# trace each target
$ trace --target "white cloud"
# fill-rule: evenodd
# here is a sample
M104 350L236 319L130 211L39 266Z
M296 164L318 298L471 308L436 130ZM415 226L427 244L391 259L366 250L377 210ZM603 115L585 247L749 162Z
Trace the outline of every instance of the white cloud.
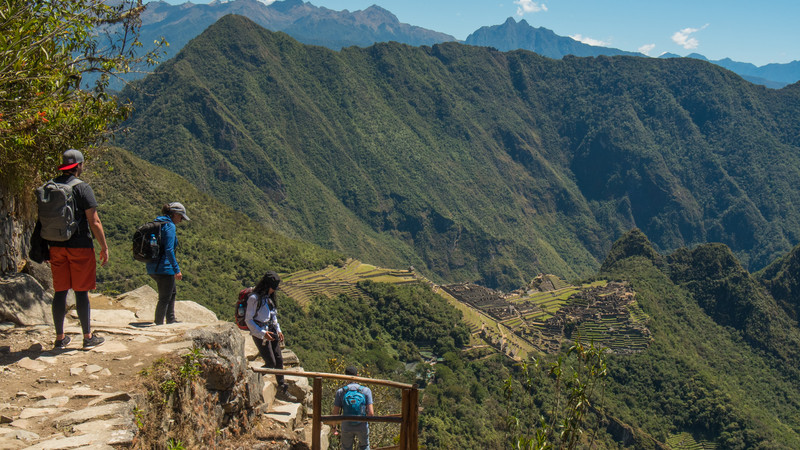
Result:
M638 48L639 52L649 56L649 53L654 49L656 45L654 44L647 44Z
M541 4L537 3L532 0L515 0L514 4L520 5L517 10L517 15L521 16L527 13L534 13L543 11L547 11L547 6L543 3Z
M690 36L694 33L706 28L709 25L707 24L700 28L685 28L679 31L674 33L671 39L677 44L686 49L696 49L699 45L699 41L695 38Z
M606 47L611 46L609 42L599 40L584 36L580 34L572 35L570 37L575 40L589 45L596 46Z

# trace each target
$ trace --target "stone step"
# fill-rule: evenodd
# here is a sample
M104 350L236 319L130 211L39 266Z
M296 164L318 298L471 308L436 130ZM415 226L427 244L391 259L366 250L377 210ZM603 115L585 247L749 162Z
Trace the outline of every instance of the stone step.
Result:
M287 431L292 431L298 426L300 426L304 418L305 412L305 407L298 403L291 403L275 400L265 416L274 421L283 425Z

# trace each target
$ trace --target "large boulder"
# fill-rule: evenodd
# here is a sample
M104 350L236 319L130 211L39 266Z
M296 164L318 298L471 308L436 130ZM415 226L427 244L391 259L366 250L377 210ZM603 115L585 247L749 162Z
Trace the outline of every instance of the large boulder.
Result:
M27 325L52 324L52 297L30 274L18 273L12 275L1 277L0 282L0 321L9 321L19 325Z
M155 316L155 309L158 299L158 294L153 288L148 285L144 285L136 289L127 293L120 295L117 300L121 306L135 312L137 318L141 320L152 321Z
M155 317L155 311L158 300L158 292L148 285L144 285L136 289L117 297L120 306L126 309L133 311L139 320L148 321L153 321ZM175 301L175 314L177 319L182 322L193 323L214 324L218 322L218 318L214 312L193 301Z
M176 301L175 306L175 313L176 317L179 321L191 323L216 324L219 320L214 312L195 302L191 301Z
M52 272L48 263L42 263L40 264L30 260L28 260L23 268L21 272L32 276L44 288L46 292L53 296L54 293Z

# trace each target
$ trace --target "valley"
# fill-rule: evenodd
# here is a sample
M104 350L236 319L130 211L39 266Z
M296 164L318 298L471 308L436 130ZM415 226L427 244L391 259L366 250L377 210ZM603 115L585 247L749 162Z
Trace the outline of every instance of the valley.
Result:
M474 284L435 285L412 268L404 270L383 269L355 260L347 260L341 267L331 266L315 271L306 270L284 275L280 290L306 309L316 296L331 299L341 295L358 298L367 294L357 287L361 281L395 284L422 282L462 311L464 321L469 326L474 341L472 345L489 345L514 360L523 360L541 353L557 354L567 340L575 340L579 336L586 342L594 342L618 354L629 354L644 351L649 344L650 332L646 327L647 317L636 304L635 294L626 283L599 281L573 287L556 276L543 274L536 277L526 289L520 289L507 294Z

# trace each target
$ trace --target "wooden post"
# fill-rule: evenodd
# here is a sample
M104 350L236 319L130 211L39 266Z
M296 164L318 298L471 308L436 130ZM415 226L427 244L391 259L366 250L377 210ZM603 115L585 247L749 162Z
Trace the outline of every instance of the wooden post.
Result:
M401 450L408 450L408 428L409 408L410 404L409 399L409 389L403 389L402 392L401 409L401 413L403 420L400 429L400 433L399 446Z
M322 387L322 379L316 376L313 380L313 395L312 404L313 408L312 427L312 450L321 450L321 423Z
M408 431L408 450L418 450L418 413L419 409L418 402L418 389L416 385L409 391L409 409L408 422L409 426Z

